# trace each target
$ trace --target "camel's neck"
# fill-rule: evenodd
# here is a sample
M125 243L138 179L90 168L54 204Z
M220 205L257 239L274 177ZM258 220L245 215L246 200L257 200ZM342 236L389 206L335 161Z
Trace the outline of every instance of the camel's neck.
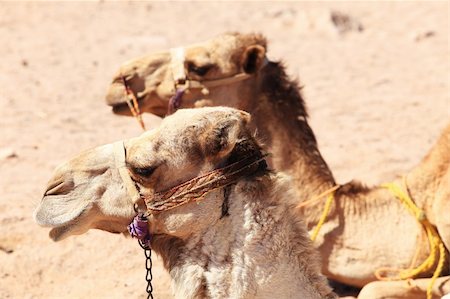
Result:
M276 170L284 171L293 176L299 195L305 199L318 194L334 185L335 181L326 163L318 150L316 139L307 121L307 113L297 83L289 80L285 73L284 68L277 63L270 63L260 72L258 88L260 92L254 92L260 97L254 97L255 103L249 106L249 111L253 116L254 123L259 137L273 155L273 165Z
M229 215L218 220L203 231L192 236L178 249L177 259L169 269L173 282L176 298L292 298L296 297L307 298L322 298L331 292L319 272L316 253L311 246L305 230L292 215L289 207L266 197L271 193L266 187L272 183L264 180L261 182L242 182L233 187L229 199ZM274 187L280 189L279 196L286 197L290 189L286 182L286 186ZM245 194L252 189L253 195Z

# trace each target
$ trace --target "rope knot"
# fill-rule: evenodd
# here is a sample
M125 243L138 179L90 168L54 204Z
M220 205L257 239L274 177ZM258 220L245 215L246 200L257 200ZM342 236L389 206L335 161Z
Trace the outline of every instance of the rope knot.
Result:
M427 219L425 212L426 211L420 210L419 210L416 216L418 221L422 223L423 222Z

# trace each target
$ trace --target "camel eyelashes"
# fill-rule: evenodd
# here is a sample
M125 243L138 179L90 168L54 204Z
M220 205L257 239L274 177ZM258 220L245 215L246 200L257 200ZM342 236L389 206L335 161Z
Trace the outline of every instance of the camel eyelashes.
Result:
M202 66L197 66L193 63L192 62L188 63L188 72L193 73L197 75L202 76L206 75L208 72L208 71L214 66L210 64Z
M131 167L132 172L136 175L140 177L148 178L153 174L156 169L156 167Z

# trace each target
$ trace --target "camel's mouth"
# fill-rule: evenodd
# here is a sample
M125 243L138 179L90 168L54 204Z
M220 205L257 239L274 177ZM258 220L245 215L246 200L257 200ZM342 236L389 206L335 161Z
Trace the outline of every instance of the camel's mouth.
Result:
M168 107L166 106L157 105L153 106L143 105L146 101L142 99L138 99L138 104L141 113L145 113L144 112L153 114L159 117L165 117L168 111ZM128 105L128 103L124 102L120 103L117 103L111 104L113 113L117 115L128 116L133 116L130 109Z
M125 102L123 103L117 103L112 105L112 110L114 114L128 116L132 116L131 112L127 103ZM139 104L139 101L138 102Z
M118 82L114 82L111 86L106 97L106 101L107 105L111 106L114 113L119 115L132 116L132 114L129 108L127 101L128 96L126 86L122 83ZM137 98L137 104L142 107L144 100Z

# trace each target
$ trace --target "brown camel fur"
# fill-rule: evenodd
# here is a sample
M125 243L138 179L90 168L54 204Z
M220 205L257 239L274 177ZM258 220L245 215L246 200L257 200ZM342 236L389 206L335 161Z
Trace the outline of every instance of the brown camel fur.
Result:
M272 166L277 170L285 171L293 177L300 202L311 198L336 185L333 175L319 152L314 134L308 124L305 106L298 84L288 78L281 63L269 61L265 64L266 41L263 36L256 34L224 34L203 43L185 47L185 69L187 77L194 80L212 80L227 77L242 72L253 75L246 80L210 88L207 96L199 90L192 90L182 98L181 107L229 106L245 110L252 114L252 124L269 152L273 153ZM389 191L381 187L367 187L353 181L342 186L337 192L329 215L316 243L323 256L323 271L329 278L352 286L361 287L375 280L374 272L381 267L408 268L417 249L422 248L418 263L423 261L428 252L428 245L416 220ZM447 249L450 248L450 176L449 172L450 154L450 125L422 162L407 174L406 179L411 196L419 207L425 211L429 220L437 229ZM174 81L170 67L171 57L168 51L142 57L124 64L113 81L107 96L107 103L112 106L115 113L128 114L121 77L123 75L138 99L142 111L153 113L162 117L166 115L169 99L174 93ZM306 218L308 229L312 229L317 223L323 208L323 201L301 208L299 214ZM447 279L447 284L434 294L438 296L450 291L450 285ZM404 298L403 282L399 282L399 298ZM424 277L430 277L431 273L426 273Z
M289 177L269 171L260 147L248 127L250 117L248 113L227 107L181 110L164 120L159 128L119 144L125 147L126 159L123 166L116 166L117 155L114 151L116 145L108 144L83 153L58 168L35 214L36 221L41 225L53 227L50 234L54 240L60 240L72 234L81 234L92 228L115 232L127 232L127 225L134 218L133 199L125 192L129 186L122 182L118 167L126 167L139 193L136 203L145 209L144 199L150 198L150 204L155 202L154 194L166 190L216 169L253 159L239 167L245 171L228 185L212 189L207 194L176 208L151 214L149 218L149 228L152 235L152 248L163 257L164 264L170 273L176 298L336 298L320 271L319 255L310 241L303 222L293 211L296 201Z

